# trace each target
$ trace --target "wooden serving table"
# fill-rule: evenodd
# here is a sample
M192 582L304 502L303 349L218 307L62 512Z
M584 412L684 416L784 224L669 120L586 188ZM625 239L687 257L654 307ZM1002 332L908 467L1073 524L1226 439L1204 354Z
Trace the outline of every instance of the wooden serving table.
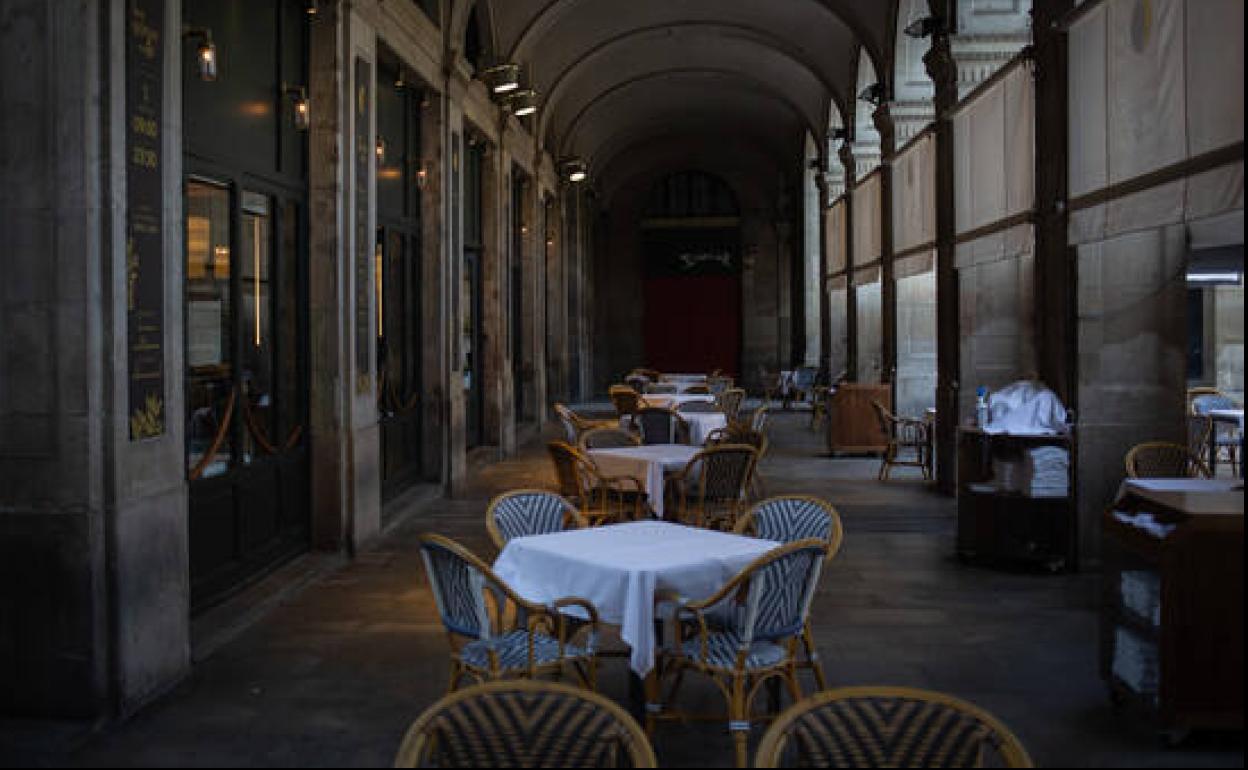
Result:
M1168 741L1177 742L1193 728L1243 729L1243 642L1243 482L1228 480L1184 479L1130 479L1123 483L1118 498L1102 517L1104 568L1100 650L1101 674L1116 705L1141 711L1151 717Z

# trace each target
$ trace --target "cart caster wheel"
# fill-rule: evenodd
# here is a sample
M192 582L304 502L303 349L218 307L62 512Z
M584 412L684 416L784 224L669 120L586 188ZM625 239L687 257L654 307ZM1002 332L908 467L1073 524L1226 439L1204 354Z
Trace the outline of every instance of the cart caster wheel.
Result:
M1190 735L1192 731L1188 728L1170 728L1159 731L1159 738L1163 748L1172 749L1177 747L1185 741Z

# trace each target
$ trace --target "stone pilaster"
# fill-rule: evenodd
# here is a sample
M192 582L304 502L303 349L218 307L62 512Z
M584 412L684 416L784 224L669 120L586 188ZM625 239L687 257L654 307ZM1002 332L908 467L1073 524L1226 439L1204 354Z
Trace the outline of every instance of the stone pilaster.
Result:
M892 200L893 170L892 166L895 149L895 131L889 102L885 101L876 108L871 117L880 136L881 158L880 176L881 273L882 352L881 376L893 386L893 403L896 404L897 333L896 314L896 289L893 260L893 219Z
M846 291L847 295L846 308L846 360L845 364L846 376L849 381L856 381L858 360L856 302L853 274L854 262L853 191L857 183L857 177L855 171L855 155L851 141L843 142L838 152L838 157L844 171L845 187L844 197L845 203L845 252L847 271Z
M951 112L958 100L957 69L951 52L949 35L941 29L935 33L924 63L935 87L935 143L937 316L936 467L938 487L951 495L956 489L957 429L959 417L959 369L960 365L959 308L959 291L955 260L956 237L953 130Z

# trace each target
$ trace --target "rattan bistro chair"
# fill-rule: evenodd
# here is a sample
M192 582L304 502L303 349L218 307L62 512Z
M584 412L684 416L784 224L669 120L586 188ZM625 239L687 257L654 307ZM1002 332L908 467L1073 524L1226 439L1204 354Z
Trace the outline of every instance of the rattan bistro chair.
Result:
M555 403L553 408L563 427L569 444L577 445L582 434L595 428L606 427L618 427L619 423L618 419L590 419L582 417L562 403Z
M1032 760L1016 736L992 714L970 703L942 693L900 687L864 686L833 689L817 693L785 710L762 736L753 765L758 768L805 767L826 768L917 767L1033 767Z
M633 419L633 423L638 430L642 445L688 443L689 427L675 410L657 407L644 407L637 412Z
M754 430L749 422L733 421L723 428L715 429L707 437L704 445L708 447L732 444L745 444L753 447L757 453L756 461L747 485L749 499L760 499L764 494L764 481L759 467L770 446L769 440L763 430Z
M758 503L741 517L735 529L736 533L787 543L813 538L825 543L825 563L831 561L839 551L843 540L843 527L838 511L829 503L816 497L801 495L783 495L769 498ZM826 689L826 679L818 656L809 622L806 623L801 636L806 659L796 662L797 668L811 668L818 690Z
M578 507L581 514L592 526L640 519L647 510L647 497L643 482L632 476L603 476L589 457L566 442L554 441L547 445L556 473L561 494Z
M1128 478L1211 478L1212 474L1200 456L1190 451L1186 446L1168 442L1146 442L1134 446L1125 457L1126 474Z
M729 388L718 396L717 403L726 416L731 421L737 419L742 404L746 395L745 390L738 388Z
M668 497L675 502L673 519L684 524L730 531L747 505L749 484L757 461L758 451L748 444L724 444L705 448L692 457L683 469L671 475L667 480Z
M1240 462L1240 439L1238 430L1234 425L1213 423L1212 428L1215 451L1213 459L1215 466L1209 470L1216 473L1216 464L1223 462L1229 463L1232 475L1238 475ZM1191 415L1207 416L1210 411L1216 409L1235 409L1238 405L1215 388L1197 387L1188 390L1189 411ZM1204 455L1204 450L1198 454Z
M433 767L448 768L506 767L601 768L656 768L656 757L642 728L624 709L599 694L548 681L504 681L472 686L442 698L423 712L407 730L394 761L395 768Z
M656 596L657 601L670 602L673 643L661 652L656 691L648 692L648 700L658 706L673 703L684 672L691 670L709 675L728 701L728 727L734 739L737 767L746 766L752 702L762 684L775 677L784 682L794 702L802 698L795 671L795 649L807 617L824 558L825 543L811 538L780 546L755 560L709 597L694 600L668 592ZM708 622L707 613L732 602L741 606L730 614L737 619L732 628L714 630ZM656 708L647 708L647 733L652 735L659 713ZM662 717L680 720L683 715L673 710ZM670 681L670 689L663 695L664 684Z
M432 533L419 536L421 553L435 600L452 648L448 691L454 691L465 674L481 682L510 677L535 677L542 674L561 674L570 667L586 688L595 688L598 621L596 608L587 600L569 596L544 605L523 599L491 571L490 567L457 542ZM562 610L575 606L589 621L568 617ZM584 642L573 641L585 632Z
M588 523L570 502L554 492L538 489L519 489L498 495L489 503L486 513L486 529L497 549L503 549L510 540L518 537L556 532L587 527Z
M617 413L617 417L622 418L627 417L631 418L643 404L641 395L636 391L625 385L614 385L609 388L608 394L611 402Z
M602 427L587 431L581 435L578 445L581 450L638 446L641 442L637 436L630 432L617 427Z
M882 430L886 436L887 444L878 475L879 481L887 481L892 467L898 465L919 467L925 480L930 479L930 464L928 457L931 445L928 433L930 425L922 419L897 416L877 401L872 400L872 405ZM910 459L906 459L906 453L910 453Z

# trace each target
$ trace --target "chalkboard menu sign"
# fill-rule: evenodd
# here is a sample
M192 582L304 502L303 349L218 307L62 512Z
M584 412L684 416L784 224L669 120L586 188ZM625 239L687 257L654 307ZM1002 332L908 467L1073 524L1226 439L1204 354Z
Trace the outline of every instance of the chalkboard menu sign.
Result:
M355 253L355 345L357 393L365 393L371 389L370 364L370 352L373 343L370 304L372 295L370 282L373 272L373 239L369 225L370 161L375 151L370 122L371 82L371 64L362 57L357 57L355 63L354 135Z
M163 371L163 214L161 118L163 102L164 0L129 0L127 7L126 152L127 207L126 246L129 435L132 441L164 434Z

